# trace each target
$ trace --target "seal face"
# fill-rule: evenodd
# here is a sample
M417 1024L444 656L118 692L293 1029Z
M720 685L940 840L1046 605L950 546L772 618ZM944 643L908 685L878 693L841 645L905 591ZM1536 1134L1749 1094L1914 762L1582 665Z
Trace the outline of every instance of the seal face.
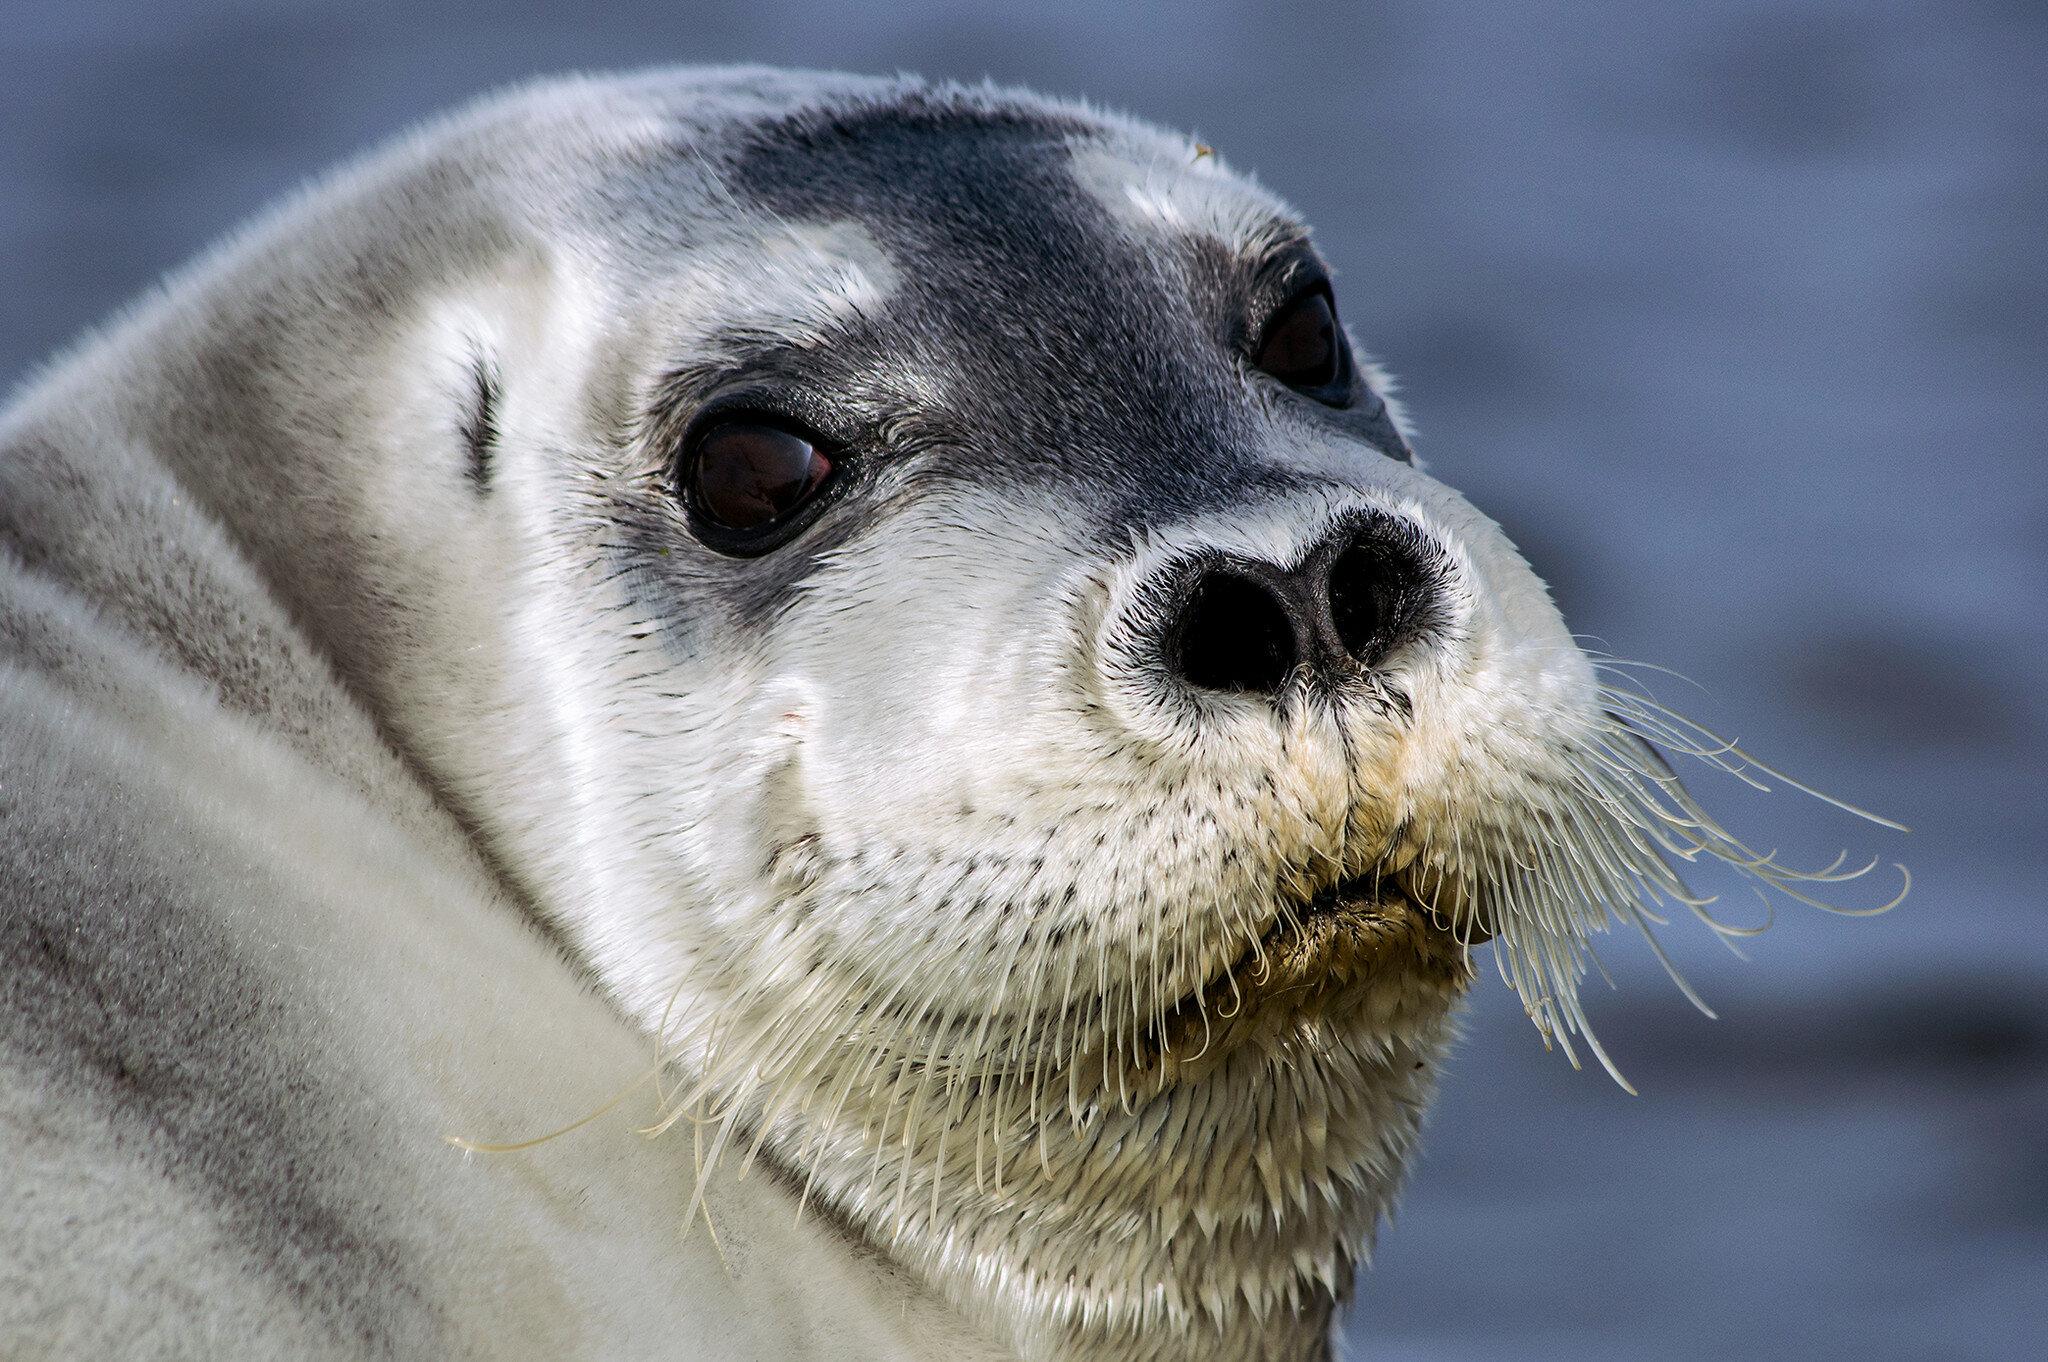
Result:
M442 129L257 236L115 355L181 398L120 413L212 514L475 848L621 1008L658 1039L673 1076L664 1124L693 1122L703 1168L756 1158L1023 1354L1312 1356L1399 1180L1477 943L1489 940L1541 1028L1571 1048L1587 935L1685 893L1663 858L1708 853L1781 885L1796 877L1727 836L1670 779L1641 734L1735 764L1676 719L1601 681L1500 529L1416 464L1383 377L1338 322L1369 276L1336 284L1299 220L1197 143L1077 107L996 91L741 71L580 84L525 94Z

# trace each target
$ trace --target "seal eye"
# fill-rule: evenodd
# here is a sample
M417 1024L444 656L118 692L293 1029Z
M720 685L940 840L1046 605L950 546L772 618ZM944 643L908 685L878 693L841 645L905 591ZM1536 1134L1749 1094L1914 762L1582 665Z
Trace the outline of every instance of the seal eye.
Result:
M714 424L697 436L688 455L688 493L693 506L705 520L724 530L752 533L769 529L807 503L828 479L834 465L809 437L784 428L749 419L735 419Z
M1253 360L1256 367L1288 385L1335 406L1343 395L1335 391L1348 375L1347 354L1327 284L1319 282L1308 291L1298 295L1275 313L1258 341Z

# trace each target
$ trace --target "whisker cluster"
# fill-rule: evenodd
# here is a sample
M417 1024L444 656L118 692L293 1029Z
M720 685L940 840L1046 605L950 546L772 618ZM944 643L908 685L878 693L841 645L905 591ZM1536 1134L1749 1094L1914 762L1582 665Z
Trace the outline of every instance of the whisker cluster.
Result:
M695 1077L666 1093L654 1134L686 1118L711 1136L701 1164L707 1177L746 1132L744 1170L766 1145L779 1144L789 1166L807 1169L806 1203L823 1168L835 1168L834 1195L847 1196L849 1159L866 1161L851 1183L858 1198L898 1227L914 1216L942 1225L941 1203L956 1178L998 1199L1023 1176L1088 1190L1130 1175L1131 1150L1098 1147L1097 1135L1111 1113L1125 1142L1136 1119L1146 1142L1202 1126L1208 1096L1149 1051L1170 1012L1193 1009L1188 1063L1196 1065L1223 1036L1250 1037L1237 971L1216 972L1216 961L1244 960L1254 977L1267 966L1262 943L1281 924L1299 925L1296 905L1284 894L1256 904L1249 893L1227 898L1191 933L1119 952L1048 910L1007 915L990 949L963 963L957 936L933 929L907 948L901 926L797 914L732 958L701 962L716 979L748 981L705 1021L664 1023L663 1048ZM1738 839L1698 804L1659 752L1695 759L1763 791L1781 783L1888 826L1898 826L1812 790L1639 691L1612 680L1601 684L1599 709L1575 738L1552 744L1544 771L1514 773L1515 798L1477 800L1431 827L1395 880L1464 944L1490 933L1496 966L1544 1037L1577 1065L1581 1044L1623 1087L1633 1091L1590 1026L1579 995L1584 977L1600 967L1592 939L1618 923L1636 927L1687 998L1712 1015L1669 958L1653 931L1677 904L1731 942L1765 929L1722 922L1679 876L1678 864L1719 860L1766 889L1833 913L1882 913L1906 894L1863 909L1827 903L1814 890L1865 876L1877 863L1796 869ZM965 967L991 986L987 1007L966 1017L939 1001L958 994ZM1370 1048L1371 1037L1340 1034L1329 1045Z
M1600 686L1601 713L1581 739L1561 750L1553 779L1529 783L1513 826L1485 825L1463 831L1463 856L1481 894L1500 976L1517 993L1538 1029L1578 1065L1572 1038L1576 1034L1615 1081L1633 1093L1587 1021L1578 988L1598 962L1590 939L1618 922L1636 928L1685 997L1710 1017L1713 1012L1677 969L1653 929L1668 922L1663 906L1680 905L1726 942L1758 934L1770 925L1735 926L1708 911L1714 900L1689 891L1672 862L1720 861L1766 889L1824 911L1851 916L1880 914L1902 902L1910 888L1910 872L1898 865L1902 883L1895 896L1869 907L1849 907L1827 902L1810 889L1862 878L1879 865L1877 859L1846 869L1846 853L1819 869L1797 869L1737 838L1698 803L1659 751L1699 760L1761 792L1782 784L1883 826L1903 831L1900 825L1822 793L1765 764L1737 745L1627 685L1606 679Z

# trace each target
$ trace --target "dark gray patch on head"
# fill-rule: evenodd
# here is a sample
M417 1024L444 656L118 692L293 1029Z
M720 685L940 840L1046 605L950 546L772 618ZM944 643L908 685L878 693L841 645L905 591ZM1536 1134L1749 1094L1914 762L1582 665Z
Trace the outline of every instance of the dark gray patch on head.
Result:
M658 457L672 458L692 414L723 387L743 386L840 445L847 456L836 502L785 546L736 567L708 560L701 550L675 554L677 519L641 507L622 516L635 595L717 597L743 629L766 621L824 553L849 543L899 499L950 481L1049 490L1078 527L1114 554L1147 527L1267 500L1307 481L1261 456L1273 414L1248 394L1242 361L1251 270L1230 244L1194 236L1165 246L1138 242L1073 175L1074 149L1113 134L1083 118L963 92L921 90L817 106L746 128L713 156L734 199L766 220L861 224L896 264L897 285L882 306L836 328L828 345L799 348L761 338L746 359L718 370L673 374L656 420ZM1399 443L1376 400L1342 413L1275 389L1271 401L1289 421L1318 422L1402 456ZM899 391L904 370L929 376L942 406Z
M1239 452L1252 442L1251 423L1212 323L1221 298L1192 300L1173 267L1131 241L1070 172L1071 146L1103 135L1091 124L1050 114L919 92L906 98L796 114L753 130L726 177L741 200L788 219L861 222L898 264L900 284L876 318L831 345L821 380L835 390L861 395L888 360L909 355L938 373L949 409L924 415L973 439L971 476L1084 483L1097 514L1113 521L1193 513L1253 470Z

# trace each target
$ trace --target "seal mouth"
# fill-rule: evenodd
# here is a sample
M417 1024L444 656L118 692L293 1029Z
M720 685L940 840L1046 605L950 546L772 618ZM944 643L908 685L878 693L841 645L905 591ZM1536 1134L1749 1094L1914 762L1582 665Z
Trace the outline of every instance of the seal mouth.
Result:
M1399 980L1420 984L1426 992L1456 990L1470 978L1469 948L1493 935L1473 913L1458 911L1465 898L1454 881L1439 874L1418 873L1414 865L1394 873L1382 867L1332 881L1303 899L1284 895L1274 922L1229 964L1179 1000L1147 1033L1148 1047L1166 1069L1186 1075L1258 1032L1291 1027L1353 1010L1378 984Z

